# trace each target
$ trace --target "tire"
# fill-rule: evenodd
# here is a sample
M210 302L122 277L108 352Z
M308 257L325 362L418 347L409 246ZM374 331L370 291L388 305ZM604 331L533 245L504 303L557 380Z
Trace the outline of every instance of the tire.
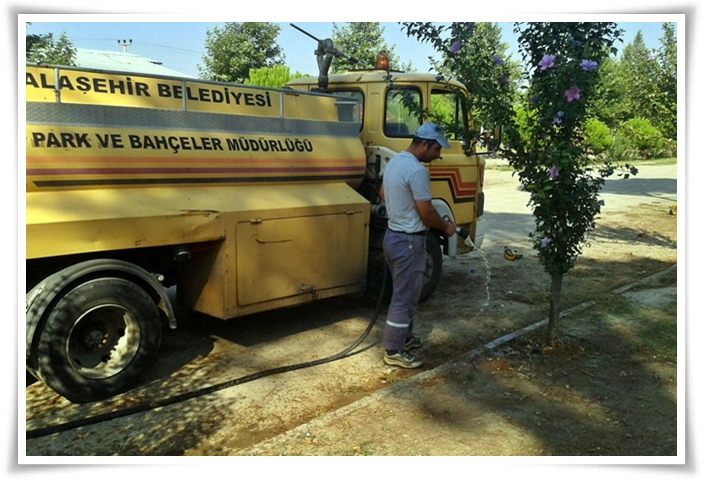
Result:
M389 270L385 273L388 267L382 251L383 250L371 249L369 253L369 257L367 279L367 287L364 293L364 300L375 303L380 300L384 304L389 304L392 296L392 279ZM385 280L385 286L382 285Z
M442 273L442 267L443 257L439 240L435 234L428 232L426 238L427 267L425 272L423 285L419 301L422 302L428 299L433 293L437 287Z
M82 403L108 398L130 389L156 356L161 337L161 324L159 312L154 302L144 290L128 280L117 278L98 278L80 284L72 289L57 301L41 328L38 344L38 374L45 384L71 402Z

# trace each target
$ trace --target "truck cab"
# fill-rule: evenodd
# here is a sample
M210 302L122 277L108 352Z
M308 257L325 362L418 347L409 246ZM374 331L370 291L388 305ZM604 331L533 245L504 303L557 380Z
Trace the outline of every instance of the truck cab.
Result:
M318 91L351 97L358 101L361 118L359 136L366 151L367 165L367 178L379 184L388 161L408 146L417 129L421 125L420 112L426 112L427 120L449 125L467 127L471 118L465 106L468 93L464 84L429 74L407 73L384 69L382 57L376 69L350 71L345 73L327 76L328 85L321 89L316 78L299 78L286 83L288 88L305 91ZM442 151L442 157L425 165L430 172L432 195L438 211L466 230L470 231L470 243L454 237L442 240L443 253L449 256L479 248L485 235L479 225L484 205L483 183L485 159L476 154L475 145L464 142L457 133L458 129L450 127L446 130L451 149ZM378 205L381 199L372 193L376 188L368 186L363 194L374 204ZM373 212L382 213L382 208L375 208Z

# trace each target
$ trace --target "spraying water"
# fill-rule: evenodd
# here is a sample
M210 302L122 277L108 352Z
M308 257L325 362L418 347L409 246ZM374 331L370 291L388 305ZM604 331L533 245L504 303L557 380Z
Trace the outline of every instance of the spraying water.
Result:
M476 247L470 238L469 232L457 226L456 227L456 233L463 238L467 245L471 246L479 252L485 264L486 273L485 280L486 301L483 304L478 312L477 311L476 317L480 315L487 306L489 305L490 297L489 283L490 279L490 270L489 263L487 258L487 254L481 249Z

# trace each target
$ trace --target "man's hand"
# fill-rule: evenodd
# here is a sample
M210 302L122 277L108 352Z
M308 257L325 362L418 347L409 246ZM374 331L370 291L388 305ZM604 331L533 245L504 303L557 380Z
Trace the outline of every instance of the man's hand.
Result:
M416 205L423 222L428 226L442 231L446 235L450 237L455 233L455 225L450 222L446 221L442 218L434 207L431 201L415 201Z

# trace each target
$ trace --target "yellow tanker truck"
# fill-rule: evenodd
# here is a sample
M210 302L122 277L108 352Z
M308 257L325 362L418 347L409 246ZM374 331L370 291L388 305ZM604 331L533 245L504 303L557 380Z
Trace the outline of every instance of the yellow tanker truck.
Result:
M30 64L26 66L26 358L28 371L69 400L80 403L108 397L132 388L157 354L163 322L175 329L177 323L168 289L174 287L182 307L223 319L369 290L379 285L383 263L380 244L387 219L378 192L386 162L407 146L420 122L406 103L408 97L425 109L450 103L458 121L469 121L461 96L469 93L457 82L450 89L433 75L394 73L388 83L386 67L323 77L315 84L312 79L299 79L280 89L179 78ZM442 254L451 256L481 244L479 217L482 213L484 160L475 155L474 147L453 139L451 152L428 166L436 208L471 234L468 243L433 232L428 237L428 270L422 299L430 295L440 278ZM317 54L322 61L332 50L328 49Z

